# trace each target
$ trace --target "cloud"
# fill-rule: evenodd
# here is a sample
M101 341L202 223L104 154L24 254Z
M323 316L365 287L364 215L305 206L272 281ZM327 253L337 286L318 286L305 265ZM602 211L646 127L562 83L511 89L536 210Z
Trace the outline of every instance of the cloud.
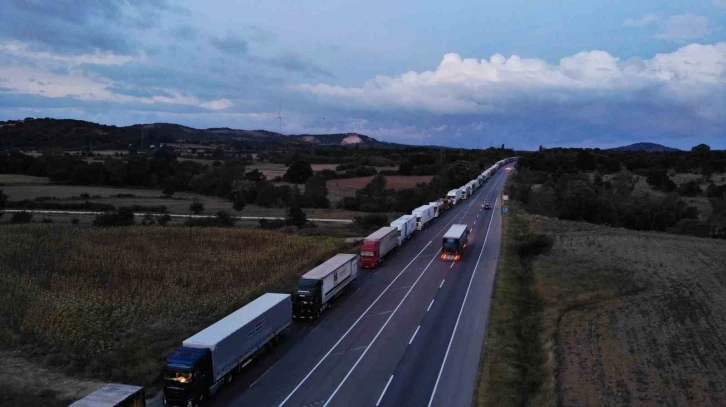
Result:
M623 26L634 27L641 27L646 26L652 23L660 20L660 16L653 14L645 14L642 18L638 19L627 19L623 22Z
M0 43L0 54L10 55L35 60L42 60L65 63L70 65L75 66L85 63L104 65L119 65L138 59L128 55L120 55L105 51L97 51L87 54L63 54L47 51L32 51L27 43L15 41Z
M726 7L726 0L713 0L713 4L717 7Z
M211 37L209 41L211 45L223 52L228 53L226 54L241 55L246 54L248 50L248 42L242 38L229 34L223 37Z
M287 71L302 73L312 76L320 76L332 78L334 76L331 72L303 59L298 53L292 52L288 52L281 55L265 60L268 64L276 67L281 68Z
M678 41L685 40L692 40L702 38L714 31L709 28L709 22L708 17L685 14L670 17L663 25L661 31L657 33L654 37L658 39Z

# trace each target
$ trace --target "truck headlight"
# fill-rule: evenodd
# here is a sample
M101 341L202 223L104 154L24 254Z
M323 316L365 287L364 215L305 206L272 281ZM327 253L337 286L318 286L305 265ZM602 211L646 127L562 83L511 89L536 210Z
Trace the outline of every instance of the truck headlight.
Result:
M187 402L187 407L193 407L193 404L191 400Z

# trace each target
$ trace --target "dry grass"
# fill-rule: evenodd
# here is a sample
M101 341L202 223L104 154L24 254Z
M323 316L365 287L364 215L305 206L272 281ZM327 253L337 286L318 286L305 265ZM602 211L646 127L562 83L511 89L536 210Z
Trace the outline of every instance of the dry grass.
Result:
M88 374L100 378L125 382L148 384L156 380L165 354L187 336L248 302L265 291L286 291L300 274L345 247L341 239L321 237L310 238L257 230L137 227L101 230L55 225L3 226L0 235L0 314L4 323L0 327L0 340L8 346L22 346L26 354L44 355L44 362L65 367L68 372Z
M558 405L724 405L726 401L726 377L722 374L726 361L726 343L722 339L726 333L726 242L666 234L638 232L526 215L533 229L557 237L551 254L539 257L534 264L539 294L545 299L544 346L549 355L550 389Z

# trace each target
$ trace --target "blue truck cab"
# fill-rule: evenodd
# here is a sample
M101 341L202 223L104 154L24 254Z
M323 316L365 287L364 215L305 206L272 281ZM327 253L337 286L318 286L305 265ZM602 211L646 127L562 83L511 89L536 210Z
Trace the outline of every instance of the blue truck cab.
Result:
M208 396L208 392L212 378L212 368L211 353L209 349L190 348L182 346L175 350L167 359L164 371L164 392L163 397L164 405L168 407L176 406L191 407L197 406Z

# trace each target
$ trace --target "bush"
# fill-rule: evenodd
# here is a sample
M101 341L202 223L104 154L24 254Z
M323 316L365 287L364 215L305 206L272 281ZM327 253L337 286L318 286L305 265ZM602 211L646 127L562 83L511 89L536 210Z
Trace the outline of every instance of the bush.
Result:
M47 224L53 223L53 220L51 218L45 217L43 218L42 219L42 223Z
M273 229L278 229L285 226L286 224L285 220L277 219L260 219L259 222L259 228L262 229L272 230Z
M554 240L550 236L542 234L531 234L520 240L517 245L517 254L523 259L530 258L548 252L551 248L554 242Z
M13 223L28 223L32 220L33 216L33 214L25 211L20 211L22 212L16 212L12 214L11 221Z
M75 217L71 219L71 224L76 225L78 225L80 223L80 219Z
M168 210L165 205L152 206L140 205L132 205L130 206L119 207L119 209L127 209L133 212L158 213L166 213Z
M380 227L389 225L388 217L383 214L366 214L366 215L354 217L354 225L364 228L373 227Z
M191 212L195 213L193 214L198 214L204 211L204 206L202 202L198 201L194 201L190 206L189 208Z
M155 218L150 214L148 213L143 216L141 223L142 226L151 226L155 224Z
M92 211L112 211L116 209L115 206L109 204L86 201L82 203L60 202L49 202L45 201L41 202L29 200L24 200L20 201L8 201L6 205L8 208L21 209L35 209L58 210L69 210Z
M93 222L93 226L105 227L128 226L134 224L134 215L132 211L128 208L119 208L119 210L115 212L106 212L102 214L97 215Z
M221 211L216 213L215 217L195 218L188 218L184 223L185 226L192 227L231 227L235 225L237 219L228 213L223 211Z
M164 226L171 220L171 216L168 214L162 214L164 215L157 216L156 221L160 226Z

